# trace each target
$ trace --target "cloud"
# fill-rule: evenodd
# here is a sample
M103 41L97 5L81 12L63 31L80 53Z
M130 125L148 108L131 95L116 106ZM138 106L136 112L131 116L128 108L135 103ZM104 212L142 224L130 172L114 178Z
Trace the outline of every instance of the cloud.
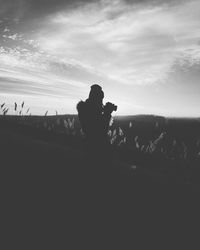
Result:
M74 9L81 8L89 4L95 4L103 6L110 4L117 6L119 2L124 2L126 5L131 6L150 7L154 6L167 5L171 5L184 3L187 0L167 0L169 1L163 0L121 0L123 1L118 0L111 1L109 0L14 0L16 1L10 0L1 0L0 3L1 5L0 14L3 19L7 18L6 19L18 21L21 20L25 21L36 19L42 19L47 16L64 10L73 11ZM118 12L112 13L110 13L110 18L114 18L117 13Z
M172 83L172 78L178 71L177 65L184 68L193 67L200 62L200 19L199 15L200 9L200 4L198 0L186 1L182 0L166 1L162 0L142 1L118 0L110 1L106 0L92 1L55 1L51 0L47 1L30 0L12 1L1 1L2 29L0 55L0 85L6 91L13 94L16 92L25 94L45 96L52 95L56 98L65 96L75 100L87 95L88 86L94 83L102 84L107 93L117 102L118 98L124 105L124 111L128 103L135 101L131 107L140 107L139 93L145 99L152 94L150 102L155 96L154 89L161 85L166 85ZM141 107L149 105L146 99Z
M14 40L21 40L22 38L22 36L16 33L12 35L2 35L3 38L6 38Z
M80 5L83 5L88 2L92 2L92 0L60 0L14 0L16 1L10 0L1 0L0 3L1 7L0 12L0 14L3 19L7 18L11 20L28 20L39 19L43 18L43 17L61 10L66 8L70 9Z
M10 30L10 28L9 30L6 26L3 31L4 32L9 32Z
M193 47L200 35L199 28L199 16L200 4L196 1L187 3L182 1L182 5L175 5L175 3L170 5L164 5L162 1L157 1L161 5L145 6L146 1L142 1L143 7L134 5L135 1L128 4L123 1L99 1L101 2L90 3L71 10L67 9L59 12L48 17L38 35L36 34L35 39L39 40L40 48L44 51L49 54L76 61L83 65L106 75L108 79L118 80L122 83L131 84L151 84L165 80L168 74L173 68L174 63L184 52Z
M97 79L97 76L92 73L89 69L84 68L80 65L74 62L69 63L59 59L52 56L47 55L40 52L33 52L19 47L14 49L6 49L0 46L0 88L5 90L9 93L21 92L24 94L36 94L45 96L49 96L49 92L56 97L62 97L75 98L79 96L85 92L85 88L88 84L89 80Z

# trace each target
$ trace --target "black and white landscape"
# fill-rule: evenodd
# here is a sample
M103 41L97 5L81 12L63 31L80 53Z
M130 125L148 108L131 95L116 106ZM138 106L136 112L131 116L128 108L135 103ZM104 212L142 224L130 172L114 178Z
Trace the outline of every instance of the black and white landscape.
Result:
M93 250L103 242L103 233L110 235L109 239L115 244L118 239L117 234L122 235L120 230L128 232L126 236L134 241L139 235L146 239L155 224L157 239L151 238L157 243L159 231L168 236L167 242L172 242L169 231L180 232L180 228L187 229L194 229L198 212L198 202L200 191L200 22L200 1L170 0L83 0L0 0L0 159L3 182L3 191L6 201L2 202L8 215L6 226L13 229L19 240L27 239L26 249L29 249L36 234L41 234L43 241L51 242L50 235L57 235L64 240L73 235L76 243L81 243L80 237L89 242L94 241ZM102 105L103 110L107 101L115 104L107 131L110 152L102 147L95 151L95 138L98 145L99 131L92 137L93 145L88 145L87 137L77 111L77 103L87 100L92 84L99 84L102 88L104 97ZM115 249L114 245L103 245L100 249ZM131 234L126 225L135 229L136 234ZM53 249L61 249L59 239ZM76 247L74 242L74 249L83 249L86 243ZM45 244L35 248L44 249L48 248ZM124 240L121 249L126 249ZM71 232L68 236L66 228ZM115 236L111 238L111 231Z

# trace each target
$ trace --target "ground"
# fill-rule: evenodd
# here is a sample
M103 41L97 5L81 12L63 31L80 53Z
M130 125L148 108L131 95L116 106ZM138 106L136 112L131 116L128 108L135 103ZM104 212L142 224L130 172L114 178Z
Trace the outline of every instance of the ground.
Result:
M137 166L118 161L115 161L112 166L102 166L100 162L89 159L87 154L71 147L59 145L55 143L45 141L16 131L9 128L2 127L0 131L1 173L3 188L2 188L5 199L2 203L5 207L6 223L7 226L13 228L18 232L23 228L23 236L29 237L38 234L45 234L49 235L53 232L54 237L59 232L60 238L63 233L65 238L67 233L66 228L70 227L70 235L82 235L86 234L86 228L90 227L90 241L97 229L102 233L127 229L128 225L137 228L137 232L141 234L149 233L149 227L153 225L157 228L157 232L164 229L169 228L174 231L178 230L182 227L182 223L191 222L191 217L187 215L198 211L197 206L198 194L184 187L179 188L171 181L156 175Z

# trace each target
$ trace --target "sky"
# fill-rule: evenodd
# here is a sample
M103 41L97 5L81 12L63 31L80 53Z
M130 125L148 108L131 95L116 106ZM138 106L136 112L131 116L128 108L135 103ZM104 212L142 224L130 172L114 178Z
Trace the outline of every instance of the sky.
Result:
M76 113L76 105L78 101L87 99L91 84L98 84L102 86L105 96L104 101L114 102L118 107L117 115L151 114L168 116L187 117L200 117L200 0L194 0L99 0L94 1L88 0L0 0L0 105L4 102L10 108L9 113L14 114L14 102L20 103L25 102L25 108L30 108L32 114L42 115L48 110L48 114L55 114L56 110L61 114L69 114Z

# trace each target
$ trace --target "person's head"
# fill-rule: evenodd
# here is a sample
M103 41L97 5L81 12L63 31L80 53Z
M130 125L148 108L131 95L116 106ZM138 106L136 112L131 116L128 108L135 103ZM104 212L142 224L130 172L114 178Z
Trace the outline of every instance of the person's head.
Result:
M89 95L89 99L97 103L102 103L104 97L104 93L101 87L102 86L100 86L96 84L95 84L91 86L91 89Z

